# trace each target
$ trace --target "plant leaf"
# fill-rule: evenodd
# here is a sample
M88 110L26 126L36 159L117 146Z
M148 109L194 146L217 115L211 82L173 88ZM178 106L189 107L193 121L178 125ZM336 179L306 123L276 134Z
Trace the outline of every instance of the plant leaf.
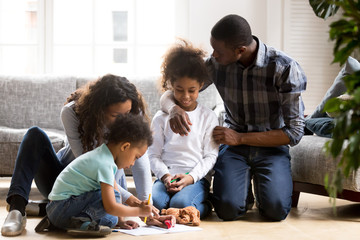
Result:
M334 112L340 112L341 109L340 108L341 100L337 98L332 98L330 99L326 102L324 107L324 111L333 113Z
M320 17L321 18L326 19L331 16L335 15L339 8L335 3L340 1L342 0L309 0L309 2L316 16Z

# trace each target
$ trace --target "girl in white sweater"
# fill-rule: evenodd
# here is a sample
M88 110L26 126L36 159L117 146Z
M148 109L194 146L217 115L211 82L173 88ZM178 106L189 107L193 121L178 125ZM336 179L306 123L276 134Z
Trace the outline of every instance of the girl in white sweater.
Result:
M162 86L164 90L172 90L176 104L186 111L192 123L191 130L187 136L181 136L174 133L171 129L171 122L169 122L169 115L161 111L157 112L152 121L154 143L148 150L151 168L157 179L153 186L153 200L154 206L160 210L170 208L168 207L181 208L189 206L195 206L199 211L202 218L208 215L211 210L211 205L208 200L211 178L211 171L216 161L218 153L218 146L212 139L213 128L219 124L215 113L211 110L201 105L197 102L198 94L205 81L208 76L207 70L203 60L205 53L200 49L195 48L185 41L172 47L166 54L162 67Z

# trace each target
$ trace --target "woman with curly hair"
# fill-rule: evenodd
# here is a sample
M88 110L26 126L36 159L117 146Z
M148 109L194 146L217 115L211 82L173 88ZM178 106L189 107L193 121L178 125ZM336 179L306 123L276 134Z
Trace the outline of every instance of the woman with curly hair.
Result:
M125 78L109 74L87 84L73 93L67 100L61 112L61 118L66 136L65 147L55 153L52 144L45 132L36 126L29 129L22 140L17 157L10 187L7 197L7 201L10 206L8 215L2 228L2 236L15 236L21 234L26 225L26 208L33 179L42 195L47 198L58 175L69 163L82 154L92 150L105 142L105 135L117 116L128 113L141 114L148 120L145 110L145 104L141 95L133 84ZM152 182L149 161L146 154L137 161L132 170L137 189L138 197L142 200L146 200L151 190ZM128 205L136 205L142 202L126 190L121 190L122 198ZM122 188L126 188L125 176L122 168L116 175L117 182ZM44 209L40 209L40 215L46 214Z

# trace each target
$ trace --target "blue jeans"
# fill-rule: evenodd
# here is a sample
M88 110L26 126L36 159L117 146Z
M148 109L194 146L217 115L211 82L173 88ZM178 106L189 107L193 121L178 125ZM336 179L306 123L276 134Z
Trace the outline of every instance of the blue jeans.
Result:
M218 158L214 168L215 172L214 178L213 189L214 193L213 198L214 207L218 217L226 221L235 220L246 213L246 202L249 186L253 176L255 195L260 214L272 220L279 221L285 219L290 211L291 207L292 185L292 181L289 149L287 146L273 147L254 147L242 145L240 146L235 146L221 145Z
M103 206L101 194L101 190L97 190L84 193L78 196L72 196L69 198L64 200L52 201L47 205L46 209L48 217L52 224L57 227L61 229L67 229L71 221L71 217L87 217L91 219L91 221L95 221L101 225L108 226L114 228L118 221L118 217L107 214ZM121 203L121 199L119 191L114 190L115 194L116 202Z
M37 127L32 127L26 133L20 145L15 164L14 173L13 172L11 183L7 197L8 204L12 195L19 195L28 201L29 194L31 189L31 185L34 178L39 190L46 199L51 190L53 185L58 175L65 167L60 163L50 140L44 131Z
M312 132L319 136L323 137L332 138L332 131L334 127L334 123L335 121L333 118L329 117L321 117L317 118L309 118L305 120L305 127Z
M199 210L201 218L205 217L209 214L211 210L211 206L207 199L209 194L210 185L208 181L204 178L199 181L193 184L187 186L180 191L174 194L167 192L166 188L162 181L158 179L154 182L153 189L152 188L153 196L153 202L154 206L160 210L170 208L183 208L189 206L193 206Z

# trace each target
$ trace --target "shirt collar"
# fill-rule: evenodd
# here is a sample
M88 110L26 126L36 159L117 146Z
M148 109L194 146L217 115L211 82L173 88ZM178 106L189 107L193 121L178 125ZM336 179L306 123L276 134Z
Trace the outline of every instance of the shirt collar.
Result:
M257 41L257 56L255 60L255 65L259 67L263 67L265 66L266 52L266 48L265 44L262 43L260 39L259 39L255 36L252 37Z
M253 38L257 43L257 55L254 61L248 68L257 67L261 67L265 66L266 47L264 43L262 43L260 39L255 36L253 36Z

